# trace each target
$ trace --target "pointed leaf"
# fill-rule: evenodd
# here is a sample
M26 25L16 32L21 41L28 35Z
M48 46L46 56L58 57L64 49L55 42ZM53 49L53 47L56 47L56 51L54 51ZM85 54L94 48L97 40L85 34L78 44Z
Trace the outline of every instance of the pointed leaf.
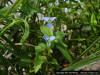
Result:
M38 56L35 58L34 65L34 72L37 73L42 66L42 64L46 61L46 57L44 56Z
M53 35L53 33L52 29L51 29L46 26L42 26L40 27L41 31L44 35L51 36Z
M22 35L21 43L24 43L28 37L29 36L30 28L29 30L29 25L26 20L24 20L25 30L23 37Z
M91 18L91 22L90 22L92 26L97 24L97 21L94 13L92 13Z
M100 55L93 57L89 57L85 59L81 60L70 66L63 69L64 71L67 70L65 71L74 70L79 70L83 68L88 65L90 65L100 60Z
M68 50L67 51L67 46L61 41L60 41L56 43L56 46L58 49L69 62L72 63L73 60Z

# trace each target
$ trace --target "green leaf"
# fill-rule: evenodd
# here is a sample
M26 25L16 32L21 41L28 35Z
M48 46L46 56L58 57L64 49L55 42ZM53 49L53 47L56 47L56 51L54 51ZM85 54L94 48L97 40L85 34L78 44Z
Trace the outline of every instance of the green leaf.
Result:
M3 28L0 33L0 36L4 34L3 33L9 29L11 27L17 23L19 23L23 21L20 19L14 19L13 22Z
M42 50L43 49L39 46L35 46L35 51L37 52L41 52Z
M56 41L56 46L58 49L69 62L72 63L73 61L73 60L68 50L67 51L67 46L61 41L57 42Z
M4 13L7 12L7 10L12 6L7 6L9 7L5 7L1 9L0 10L0 16L4 15L3 16L6 14Z
M76 71L81 69L88 65L90 65L100 60L100 55L93 57L89 57L85 59L79 61L72 65L70 65L70 66L63 69L64 71L75 70Z
M23 37L22 35L21 43L24 43L28 37L29 35L30 30L29 25L26 20L22 20L24 21L25 29Z
M25 58L21 59L21 62L27 63L31 63L31 59L30 59Z
M34 65L34 72L37 73L42 66L42 65L46 60L46 56L38 56L35 58Z
M98 19L100 19L100 13L98 13L97 18Z
M94 13L92 13L91 18L91 22L90 22L92 26L97 24L97 21Z
M46 49L46 45L44 43L40 43L39 45L42 49Z
M5 17L9 15L9 13L10 15L12 11L18 8L20 4L21 4L23 0L17 0L13 5L9 6L10 8L6 11L4 11L8 8L6 8L1 12L4 12L4 15ZM0 22L2 22L4 18L2 18L1 17Z
M52 29L51 29L46 26L42 26L40 27L41 31L44 35L51 36L53 35L53 33Z
M21 4L23 0L17 0L8 10L5 15L6 16L10 13L11 13L13 9L18 8L20 4Z
M48 64L50 67L50 68L54 70L55 68L56 70L60 68L60 66L57 60L58 59L56 59L53 57L49 57L48 60Z
M73 38L75 39L69 39L73 41L73 40L78 41L83 41L87 39L83 38Z
M31 59L27 58L21 58L20 61L16 62L18 63L15 63L22 67L29 67L30 63L32 62Z
M15 4L14 3L13 8L18 8L23 1L24 0L17 0Z
M66 34L66 33L59 31L57 31L56 34L56 39L62 39Z
M35 46L35 51L37 52L41 52L45 50L46 49L46 45L43 43L41 43L37 46Z

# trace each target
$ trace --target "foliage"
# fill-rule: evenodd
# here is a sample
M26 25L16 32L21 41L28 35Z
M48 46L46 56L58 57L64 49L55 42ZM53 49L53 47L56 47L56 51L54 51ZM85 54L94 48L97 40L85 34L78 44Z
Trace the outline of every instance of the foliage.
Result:
M34 74L45 75L52 73L57 70L66 70L64 71L71 70L81 70L87 65L89 65L99 60L100 60L100 55L96 55L100 53L100 37L99 33L100 33L99 27L100 28L99 24L100 24L99 19L100 21L100 1L98 0L0 0L0 75L5 75L10 74L15 75L13 74L22 75L24 73L28 75ZM64 66L64 65L68 64L69 66L68 67Z

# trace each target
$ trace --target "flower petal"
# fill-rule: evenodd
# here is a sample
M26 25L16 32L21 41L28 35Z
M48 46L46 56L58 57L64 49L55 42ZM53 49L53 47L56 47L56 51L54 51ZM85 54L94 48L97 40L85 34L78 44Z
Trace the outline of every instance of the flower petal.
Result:
M47 24L48 29L49 28L53 28L53 25L49 23L50 24Z
M47 43L47 46L50 46L51 44L52 43Z
M50 21L54 21L56 18L57 17L50 17Z
M51 22L57 18L55 17L44 17L41 19L47 22Z
M55 36L51 36L50 39L50 41L53 41L55 38Z
M44 40L48 40L49 38L49 37L45 35L43 36Z
M49 17L44 17L41 19L47 22L49 21Z

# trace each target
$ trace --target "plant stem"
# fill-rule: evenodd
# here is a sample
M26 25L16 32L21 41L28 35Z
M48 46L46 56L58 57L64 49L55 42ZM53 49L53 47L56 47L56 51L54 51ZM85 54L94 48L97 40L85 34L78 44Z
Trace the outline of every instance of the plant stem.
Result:
M50 56L50 47L48 47L48 56Z

